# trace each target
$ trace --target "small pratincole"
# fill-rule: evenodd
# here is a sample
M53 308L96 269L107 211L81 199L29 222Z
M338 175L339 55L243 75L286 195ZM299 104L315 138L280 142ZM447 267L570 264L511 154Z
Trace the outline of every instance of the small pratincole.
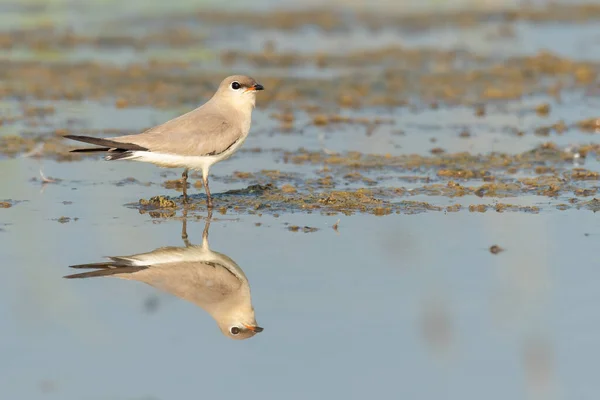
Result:
M235 75L224 79L211 99L201 106L185 114L138 134L103 139L93 137L73 135L65 135L66 138L101 146L97 147L72 150L72 152L106 152L105 160L132 160L152 163L167 168L185 168L182 176L184 204L188 202L187 189L187 181L189 169L202 171L202 177L207 199L207 207L212 209L212 202L208 179L209 169L213 164L231 157L241 146L249 134L251 123L251 115L255 106L256 92L265 88L249 76Z

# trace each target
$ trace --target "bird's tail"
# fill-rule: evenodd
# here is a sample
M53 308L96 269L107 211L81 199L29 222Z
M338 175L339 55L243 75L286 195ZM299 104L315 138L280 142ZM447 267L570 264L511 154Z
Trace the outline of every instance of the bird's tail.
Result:
M64 276L65 279L70 279L97 277L126 274L137 272L149 268L146 266L139 266L131 265L130 261L120 258L114 257L111 261L107 262L73 265L69 268L80 269L94 269L92 271Z
M86 136L74 135L66 135L62 137L82 142L93 144L101 147L75 149L70 151L71 152L85 153L98 152L107 152L112 153L106 156L106 160L115 160L128 158L132 156L134 151L147 151L148 149L132 143L123 143L112 140Z
M92 148L83 148L71 150L70 152L83 153L102 152L106 152L111 150L111 148L103 147L96 147Z

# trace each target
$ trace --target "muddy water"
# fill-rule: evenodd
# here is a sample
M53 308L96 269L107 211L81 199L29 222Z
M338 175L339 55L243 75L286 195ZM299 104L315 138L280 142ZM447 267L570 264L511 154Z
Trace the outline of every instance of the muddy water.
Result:
M149 8L130 1L116 19L113 2L96 2L73 8L53 1L44 8L5 3L1 23L0 102L0 308L0 393L2 398L123 399L215 398L256 396L266 399L324 397L357 399L368 397L526 399L593 398L597 391L595 361L600 357L597 250L600 240L599 210L598 73L597 47L599 8L521 10L509 18L494 8L513 6L512 1L473 11L448 11L442 27L430 9L416 16L365 13L359 2L344 2L344 13L291 11L286 2L279 4L284 11L272 13L268 2L259 2L260 13L243 17L220 10L200 12L186 1L166 11L156 2ZM67 152L73 145L60 137L71 132L105 136L134 133L178 115L203 102L224 73L245 71L266 85L254 114L252 133L239 154L212 168L211 186L216 205L207 231L204 195L195 174L191 180L192 205L184 211L176 181L181 172L135 163L107 163L97 156L75 157ZM163 251L174 246L199 274L245 275L257 324L265 329L248 340L233 341L222 334L213 318L188 294L209 297L212 285L194 287L187 292L164 290L167 282L178 282L179 274L162 281L162 289L114 277L67 280L63 276L80 272L68 266L105 261L104 257ZM184 219L190 245L207 245L197 252L181 238ZM223 255L203 265L209 250Z

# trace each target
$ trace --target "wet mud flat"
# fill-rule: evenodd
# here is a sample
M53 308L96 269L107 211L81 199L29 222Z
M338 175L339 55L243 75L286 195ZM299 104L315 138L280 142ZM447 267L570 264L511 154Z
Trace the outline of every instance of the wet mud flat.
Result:
M600 211L600 202L597 198L600 172L573 166L574 153L566 153L550 143L527 152L515 155L502 154L472 155L466 153L429 157L415 156L383 156L354 153L347 155L325 155L321 152L284 153L283 158L296 165L323 166L313 179L304 179L296 173L285 173L275 170L264 170L256 173L236 172L227 182L253 183L245 189L230 190L216 195L218 213L274 214L303 211L334 215L340 213L348 215L358 212L379 215L433 211L455 212L463 210L478 212L493 210L499 212L512 211L537 212L554 209L560 210L577 209ZM158 196L128 205L154 216L174 216L176 209L183 207L178 196ZM192 204L185 209L202 211L206 208L202 195L194 195ZM597 145L579 149L576 158L592 153L595 158L600 149ZM195 188L202 191L201 181L196 180ZM539 199L531 206L532 196Z
M481 30L491 48L499 44L527 42L528 37L519 32L523 23L532 28L554 26L559 30L583 24L596 24L600 19L599 5L562 5L505 11L461 11L407 16L358 11L280 11L240 15L217 11L151 16L128 16L128 24L100 20L75 30L60 23L41 23L32 27L0 30L0 45L5 55L0 58L0 154L5 157L77 163L83 156L68 152L77 145L61 137L68 134L108 136L135 133L151 126L148 120L121 125L92 117L97 109L106 107L126 119L140 108L172 117L196 106L212 95L215 84L228 72L249 71L267 88L259 97L251 139L234 158L234 173L219 175L219 166L211 170L215 180L233 187L215 195L219 213L267 213L308 212L328 215L362 213L378 215L429 212L531 212L598 209L598 139L600 117L597 113L599 62L582 50L581 57L568 57L558 48L538 49L530 54L482 51L476 48L421 45L413 38L438 30L467 31ZM181 186L174 173L165 174L156 169L156 196L127 204L153 216L172 216L181 206ZM199 176L195 177L192 211L202 212L205 208ZM335 46L336 38L358 30L367 39ZM72 119L64 111L78 104L87 104L86 111ZM377 143L377 152L359 149L356 143ZM322 43L307 41L316 29L326 40ZM235 19L238 28L228 35L223 34ZM512 151L494 151L497 141ZM463 119L452 117L455 111L469 116ZM409 115L413 125L404 122Z

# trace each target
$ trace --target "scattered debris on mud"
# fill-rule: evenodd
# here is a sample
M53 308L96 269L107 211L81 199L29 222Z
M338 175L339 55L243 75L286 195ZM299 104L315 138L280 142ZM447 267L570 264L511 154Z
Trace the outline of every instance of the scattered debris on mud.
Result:
M287 229L292 232L298 232L309 233L318 231L318 228L306 226L302 227L295 225L291 225L293 226L288 226L288 228Z
M503 251L504 251L504 249L497 245L492 245L489 250L491 254L497 254Z

